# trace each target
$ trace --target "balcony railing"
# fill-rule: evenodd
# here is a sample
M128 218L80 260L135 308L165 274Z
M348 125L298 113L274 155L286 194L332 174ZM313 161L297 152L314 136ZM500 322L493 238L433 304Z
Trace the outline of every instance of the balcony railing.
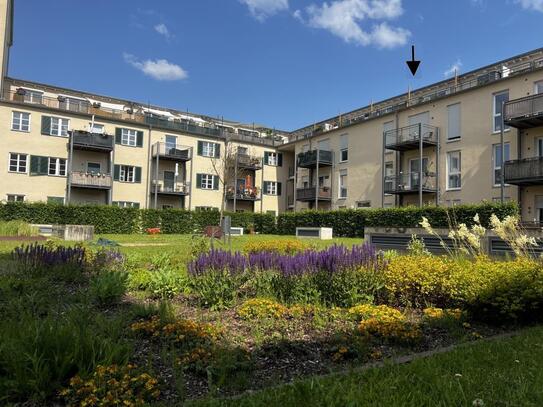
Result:
M162 142L158 142L152 146L152 156L154 157L158 156L163 159L178 161L188 161L192 159L192 147L185 146L179 145L173 145L169 143Z
M331 194L331 187L319 187L317 192L317 187L310 187L306 188L297 188L296 193L296 201L314 201L318 195L318 200L331 200L332 195Z
M409 194L418 193L421 186L420 177L420 173L416 172L413 173L401 174L397 176L385 176L384 191L387 194ZM437 190L437 178L435 173L425 172L422 177L422 193L435 193Z
M517 185L539 185L543 184L543 157L536 157L532 158L527 158L519 160L514 160L506 161L504 167L504 182L508 184Z
M324 150L310 150L310 151L299 153L297 157L298 167L307 168L315 168L318 162L319 167L324 166L331 166L333 163L333 156L332 151Z
M110 135L104 134L95 133L91 133L84 131L72 131L71 134L74 149L78 149L98 151L103 151L108 152L113 150L114 144L114 137Z
M100 174L85 172L72 172L70 175L70 182L72 186L93 189L110 189L112 186L112 178L110 174Z
M227 188L226 197L228 200L232 200L236 197L236 200L252 201L256 201L261 199L260 194L260 190L255 187L245 187L239 188L236 192L235 187L231 186Z
M262 159L251 155L238 153L237 158L238 168L241 168L254 170L258 170L262 168Z
M425 124L416 124L396 129L390 130L384 133L385 143L385 148L391 150L404 151L420 148L421 136L422 138L422 143L423 147L435 146L438 142L438 131L437 127L432 126Z
M153 194L155 193L165 195L188 195L190 192L190 182L176 182L169 180L160 179L158 180L153 180L152 183L151 193Z
M504 115L504 120L505 124L522 129L543 126L543 93L509 101L505 104Z

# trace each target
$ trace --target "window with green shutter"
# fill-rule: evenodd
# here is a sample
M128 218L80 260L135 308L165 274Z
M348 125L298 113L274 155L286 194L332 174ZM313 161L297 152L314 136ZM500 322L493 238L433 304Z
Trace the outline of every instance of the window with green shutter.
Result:
M42 156L31 156L30 161L30 175L33 176L47 175L48 173L48 167L49 161L48 157Z
M283 183L279 182L277 184L277 194L279 197L282 193L282 184Z
M219 177L215 175L213 177L213 188L214 190L218 190L219 188Z
M199 189L203 188L202 187L202 174L196 174L196 187Z
M114 167L114 173L113 178L115 181L119 181L120 173L120 165L115 164Z
M139 147L143 147L143 139L144 135L143 131L137 131L137 137L136 146Z
M135 167L135 177L134 182L139 183L141 183L142 169L141 167Z
M52 118L49 116L42 116L41 121L41 134L44 135L50 135L51 133L51 122Z
M264 163L265 165L269 165L269 153L270 152L266 151L264 153Z

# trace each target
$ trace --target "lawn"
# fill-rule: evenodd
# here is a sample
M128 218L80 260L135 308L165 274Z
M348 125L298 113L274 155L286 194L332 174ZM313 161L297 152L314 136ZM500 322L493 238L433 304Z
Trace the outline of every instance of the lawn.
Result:
M523 330L518 336L510 338L459 346L453 351L415 360L409 364L393 365L356 372L300 381L230 400L208 400L189 404L193 406L387 406L435 406L543 406L543 326Z

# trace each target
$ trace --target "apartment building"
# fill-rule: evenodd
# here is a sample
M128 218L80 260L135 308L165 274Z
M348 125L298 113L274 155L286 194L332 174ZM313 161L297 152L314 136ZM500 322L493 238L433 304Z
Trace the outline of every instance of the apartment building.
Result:
M524 221L543 222L543 48L519 55L437 83L399 95L291 132L278 131L262 126L251 125L13 78L6 76L12 37L12 0L0 0L0 37L4 45L1 56L0 142L0 201L44 201L68 204L101 204L148 208L183 208L191 210L215 210L224 205L227 210L266 212L422 205L452 205L484 201L519 201Z

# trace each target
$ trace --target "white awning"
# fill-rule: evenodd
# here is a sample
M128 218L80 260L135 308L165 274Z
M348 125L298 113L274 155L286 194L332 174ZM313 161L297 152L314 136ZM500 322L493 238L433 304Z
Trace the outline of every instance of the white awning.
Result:
M125 107L123 104L118 104L110 103L92 99L91 98L87 98L87 99L91 104L98 103L104 108L114 110L123 111Z
M142 108L143 112L148 113L150 113L154 115L161 116L169 118L176 118L176 116L170 112L161 110L143 107Z

